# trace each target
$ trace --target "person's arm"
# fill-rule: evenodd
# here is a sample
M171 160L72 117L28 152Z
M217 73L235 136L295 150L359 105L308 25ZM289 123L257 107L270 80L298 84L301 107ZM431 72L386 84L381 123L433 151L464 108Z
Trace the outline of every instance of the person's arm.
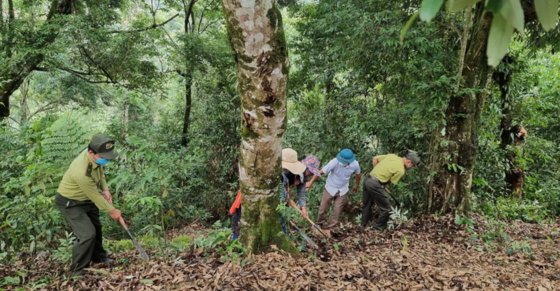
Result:
M308 182L306 183L305 190L309 190L313 184L320 176L314 175L312 179ZM321 170L318 172L322 175L324 174L323 170Z
M362 174L360 173L361 174L356 174L356 183L354 187L353 186L353 191L356 192L357 192L359 186L359 182L360 184Z
M299 184L297 187L298 199L298 203L300 207L300 210L302 210L302 214L304 217L308 217L306 202L306 185L304 184Z
M82 191L98 208L107 212L111 211L116 208L108 201L98 192L96 184L92 178L82 174L76 174L72 176L74 176L74 180Z
M378 164L379 160L379 157L378 156L374 156L373 161L373 167L374 167Z
M112 204L113 203L112 198L112 196L108 188L104 173L101 174L100 185L102 190L102 194L105 199Z
M284 202L288 201L289 197L289 188L287 184L287 179L282 173L282 177L281 194L281 201Z
M398 172L400 171L397 172L392 176L390 180L392 184L396 185L399 181L404 175L405 172Z

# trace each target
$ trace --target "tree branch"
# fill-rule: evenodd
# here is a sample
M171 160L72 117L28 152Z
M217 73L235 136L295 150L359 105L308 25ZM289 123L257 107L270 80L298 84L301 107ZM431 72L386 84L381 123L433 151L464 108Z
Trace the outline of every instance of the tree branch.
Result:
M463 33L460 37L461 43L461 51L457 75L457 83L456 85L458 90L460 83L461 78L463 71L464 63L466 55L468 41L471 21L472 21L472 7L468 7L466 18L464 21L464 26Z
M190 0L187 8L183 0L183 4L185 13L185 20L184 25L185 33L189 33L189 20L192 15L193 19L194 19L193 11L193 7L196 2L196 0ZM194 31L194 27L190 29Z
M157 28L163 26L171 21L178 16L180 15L178 14L176 14L167 20L159 24L155 24L155 23L150 26L144 28L131 30L119 30L109 31L108 33L116 34L117 33L135 33Z
M41 112L48 111L46 110L54 109L54 104L59 102L60 100L61 102L61 98L58 99L53 101L38 109L27 118L27 120L31 120L32 117Z
M89 55L86 49L82 46L80 46L80 48L88 59L97 67L99 68L110 81L115 84L119 84L119 82L114 80L114 78L100 65Z

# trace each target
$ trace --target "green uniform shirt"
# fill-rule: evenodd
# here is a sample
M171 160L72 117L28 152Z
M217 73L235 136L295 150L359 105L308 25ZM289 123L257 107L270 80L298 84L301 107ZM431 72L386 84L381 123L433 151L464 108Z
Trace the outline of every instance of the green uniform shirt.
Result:
M370 175L376 178L382 183L386 183L390 180L393 184L397 184L400 179L405 175L405 167L402 158L396 155L391 154L384 155L378 156L378 163L371 172Z
M97 188L105 189L108 187L104 176L103 167L92 161L86 148L72 163L64 175L58 189L59 194L69 199L81 201L91 200L98 208L108 212L116 208L106 200L98 191Z

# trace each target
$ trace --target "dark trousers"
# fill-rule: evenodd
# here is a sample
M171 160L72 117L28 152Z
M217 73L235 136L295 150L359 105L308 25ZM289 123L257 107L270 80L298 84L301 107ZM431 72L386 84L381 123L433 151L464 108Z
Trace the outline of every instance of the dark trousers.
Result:
M66 198L57 193L55 200L55 204L57 208L62 214L70 225L76 238L72 251L72 263L70 269L72 271L78 271L89 266L91 261L97 262L102 261L107 257L107 253L104 249L102 243L102 226L99 217L99 208L91 201L78 201Z
M363 184L363 201L362 222L362 226L367 226L372 216L372 211L373 203L375 202L380 210L380 214L376 222L375 227L380 228L386 228L390 215L391 208L391 204L384 188L383 184L378 180L372 176L368 175Z

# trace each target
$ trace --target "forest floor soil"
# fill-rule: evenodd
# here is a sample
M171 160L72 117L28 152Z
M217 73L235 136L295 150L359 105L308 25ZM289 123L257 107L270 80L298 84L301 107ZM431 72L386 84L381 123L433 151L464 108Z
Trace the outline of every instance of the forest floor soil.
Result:
M319 243L319 249L305 252L299 255L291 255L279 250L270 253L254 255L232 261L222 259L210 250L196 249L164 258L148 250L152 260L148 263L143 262L134 250L110 255L120 263L112 267L100 265L94 266L79 279L67 279L61 263L49 257L21 257L13 265L0 265L0 277L21 275L25 269L25 282L18 286L1 286L10 290L540 290L560 290L560 237L557 224L538 224L515 221L504 223L490 223L480 216L473 216L474 226L458 225L453 216L437 217L427 215L419 217L393 231L379 232L358 226L348 225L333 232L334 240L327 241L309 231L310 235ZM175 233L204 233L203 229L183 229Z

